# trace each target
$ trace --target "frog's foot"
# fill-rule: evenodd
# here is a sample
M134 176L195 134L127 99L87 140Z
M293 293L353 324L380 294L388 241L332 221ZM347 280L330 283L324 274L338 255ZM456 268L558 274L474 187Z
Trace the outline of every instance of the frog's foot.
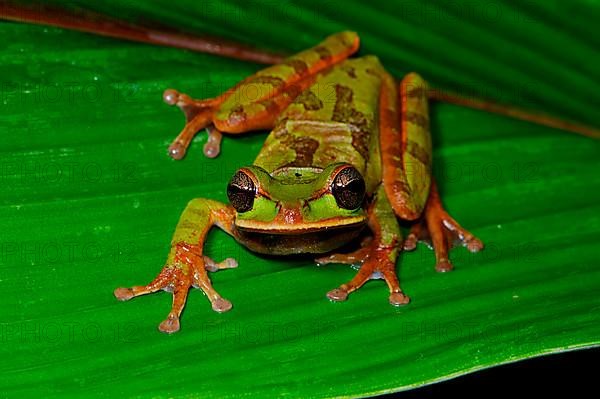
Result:
M221 133L217 129L212 126L212 118L214 113L220 102L218 99L211 99L199 100L193 99L189 96L172 89L167 89L163 94L163 98L166 103L170 105L175 105L181 109L185 115L186 119L186 124L181 132L169 147L168 151L170 156L175 159L180 159L184 157L187 149L191 141L198 131L207 127L208 135L208 140L204 147L204 153L207 157L214 158L219 154L221 137Z
M115 297L123 302L134 297L155 292L162 289L173 293L173 301L171 310L166 319L158 327L161 332L170 334L178 331L180 327L179 319L186 302L189 289L193 287L202 289L210 301L214 311L223 312L230 310L232 306L231 302L223 298L212 286L206 270L215 271L237 267L237 262L230 258L218 263L207 257L193 254L188 248L187 253L181 254L175 264L165 266L157 277L150 284L143 286L134 286L130 288L117 288L114 292Z
M359 288L370 279L384 279L388 285L390 291L389 302L395 306L399 306L409 303L409 297L402 292L397 278L395 261L398 248L397 246L386 246L378 244L376 239L369 244L349 254L337 254L317 259L317 264L334 263L361 264L356 276L350 282L343 284L339 287L328 292L327 297L333 301L342 301L346 300L349 294Z
M418 241L426 242L428 246L433 248L436 256L436 263L435 270L439 272L445 272L453 270L453 266L449 259L448 253L450 248L455 245L461 245L467 248L471 252L477 252L483 249L484 245L481 240L465 229L454 219L446 212L441 203L437 190L433 187L425 210L424 217L413 225L403 245L404 250L410 251L415 249Z

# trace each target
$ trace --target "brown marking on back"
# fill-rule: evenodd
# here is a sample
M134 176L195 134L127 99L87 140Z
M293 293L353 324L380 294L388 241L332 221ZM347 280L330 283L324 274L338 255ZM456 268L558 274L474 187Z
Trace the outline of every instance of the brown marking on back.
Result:
M414 141L410 140L406 142L406 151L421 162L422 164L426 165L430 165L431 161L429 153L418 143Z
M355 79L357 78L356 71L352 66L344 66L342 69L345 71L350 78Z
M301 82L290 86L285 90L284 95L291 99L295 98L299 95L305 90L301 84L305 81L301 81Z
M295 137L291 140L282 140L289 142L289 146L295 151L296 155L295 159L291 162L283 166L308 167L312 166L314 154L319 146L319 142L312 138L304 136L298 136L300 137Z
M275 87L279 87L284 85L285 81L281 78L273 76L260 75L256 75L251 77L243 84L269 84Z
M410 195L411 191L412 191L408 183L404 181L396 179L392 182L393 190L395 193L399 193L399 196L395 197L396 198L402 198L407 195Z
M308 70L308 66L306 62L302 60L298 59L290 59L284 62L283 61L283 65L286 65L294 69L295 73L299 76L303 76L307 74Z
M324 46L318 46L314 48L313 47L313 51L319 54L321 60L325 61L329 61L332 57L331 51L326 47Z
M295 154L295 159L282 166L283 167L295 166L296 167L308 167L312 166L314 155L319 146L319 142L311 137L303 136L296 136L290 133L287 128L286 119L283 119L272 132L275 138L279 141L279 145L284 148L288 148L294 150Z
M278 113L280 109L279 110L279 105L272 99L268 99L261 102L261 103L265 108L267 113L271 114Z
M369 150L370 128L369 123L364 114L356 110L353 106L353 94L352 89L336 83L335 87L336 95L336 101L332 117L333 121L351 124L353 128L351 129L352 133L352 145L357 152L359 152L366 162L369 158Z
M279 122L275 128L272 132L275 138L280 139L288 135L289 133L287 129L287 122L288 118L284 118L279 121Z
M365 71L367 74L381 78L381 72L373 69L371 68L366 68Z
M410 111L407 111L404 115L404 119L409 122L418 126L426 130L429 130L429 119L426 115L422 115L418 113Z
M310 90L305 90L296 98L295 102L303 105L306 110L310 111L314 111L319 110L323 108L323 102Z

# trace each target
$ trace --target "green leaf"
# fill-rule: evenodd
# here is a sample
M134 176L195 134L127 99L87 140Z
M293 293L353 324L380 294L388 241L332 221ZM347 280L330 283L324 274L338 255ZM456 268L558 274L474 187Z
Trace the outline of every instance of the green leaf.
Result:
M0 23L0 109L2 190L0 194L0 286L5 298L0 311L0 391L11 397L65 396L214 397L263 396L322 397L361 396L407 389L484 368L544 354L600 344L600 270L597 265L600 236L600 146L596 141L514 120L448 105L433 106L434 163L444 202L452 215L486 242L486 250L474 255L461 248L452 253L456 270L445 275L433 272L433 253L423 245L399 261L401 284L412 299L411 305L397 309L387 304L387 289L381 281L370 282L343 304L330 303L323 294L352 277L354 271L340 264L317 268L309 258L269 258L250 253L221 232L211 233L206 252L214 258L237 257L240 268L213 274L214 286L235 305L230 313L216 314L198 289L192 292L182 318L182 331L169 337L155 329L170 309L171 295L162 292L119 304L112 295L114 287L148 283L159 271L167 255L172 231L185 204L195 196L225 200L225 183L239 166L251 163L265 138L265 132L225 138L221 156L213 161L202 157L203 133L195 139L185 161L172 161L165 150L184 122L180 112L161 103L162 90L171 86L199 98L212 97L257 70L259 66L211 56L17 23ZM351 28L362 36L362 54L375 53L396 77L415 69L435 86L491 98L596 125L600 92L597 22L600 10L595 1L475 2L323 2L159 1L149 2L105 1L94 5L95 10L133 20L153 21L199 33L208 33L290 53L311 46L332 32Z

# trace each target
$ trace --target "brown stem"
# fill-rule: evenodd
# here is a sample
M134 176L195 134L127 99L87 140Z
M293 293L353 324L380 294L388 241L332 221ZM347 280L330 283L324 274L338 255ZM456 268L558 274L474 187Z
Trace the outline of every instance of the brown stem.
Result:
M593 127L557 118L541 113L537 113L502 104L500 104L490 101L471 98L446 91L441 91L438 89L433 89L429 91L428 97L434 100L480 110L530 122L537 124L571 132L597 139L600 139L600 130Z
M200 37L163 29L159 30L131 24L85 10L69 10L57 8L42 4L21 4L11 1L0 1L0 19L53 26L127 40L180 48L232 58L266 64L273 64L281 62L284 56L217 38Z

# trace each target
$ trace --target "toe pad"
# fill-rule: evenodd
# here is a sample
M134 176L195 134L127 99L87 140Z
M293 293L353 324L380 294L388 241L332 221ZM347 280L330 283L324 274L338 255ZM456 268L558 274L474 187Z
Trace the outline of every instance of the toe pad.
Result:
M348 296L348 292L342 289L338 288L328 292L327 295L328 298L333 301L344 301L346 300Z
M132 290L133 289L121 287L114 290L114 295L118 300L122 301L126 301L134 297L134 294Z
M390 295L389 300L390 304L394 305L395 306L399 306L407 304L410 302L410 298L406 295L401 292L395 292L391 294Z

